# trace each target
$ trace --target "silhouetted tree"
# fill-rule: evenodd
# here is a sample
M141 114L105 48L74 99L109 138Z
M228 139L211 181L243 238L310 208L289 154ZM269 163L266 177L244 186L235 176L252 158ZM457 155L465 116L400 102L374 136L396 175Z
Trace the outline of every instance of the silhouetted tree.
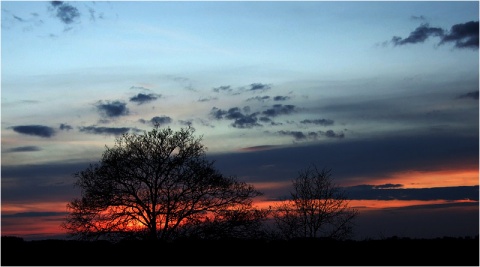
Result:
M81 188L81 198L75 199L66 206L70 212L62 226L74 237L85 240L98 239L141 238L169 240L179 235L181 228L187 224L200 225L231 211L239 210L247 214L253 209L253 198L262 194L251 185L238 181L233 177L226 177L214 168L213 161L208 161L205 156L206 149L201 143L202 137L194 137L194 127L183 128L176 132L169 128L161 129L156 125L151 131L138 134L127 133L116 139L115 144L112 148L107 147L99 163L90 165L87 169L73 174L77 180L75 185Z
M319 170L313 163L311 166L299 172L298 176L292 181L293 187L290 198L275 206L273 218L281 237L286 239L301 238L312 238L323 237L335 239L343 239L349 237L352 233L353 220L357 216L358 211L349 207L349 202L344 193L338 186L333 183L330 169L325 169Z
M235 239L251 240L260 239L267 239L268 235L269 229L265 227L265 223L269 215L270 211L265 209L253 209L243 206L239 206L237 209L220 210L210 217L204 218L204 220L186 224L182 229L186 234L182 234L185 236L192 237L198 239L230 240Z

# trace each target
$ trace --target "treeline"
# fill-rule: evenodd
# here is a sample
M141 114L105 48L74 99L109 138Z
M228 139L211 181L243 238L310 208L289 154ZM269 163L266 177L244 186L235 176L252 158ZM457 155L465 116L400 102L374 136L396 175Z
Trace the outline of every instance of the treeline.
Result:
M448 237L432 239L389 238L378 240L365 240L364 241L323 239L318 238L285 240L197 240L155 241L123 241L115 243L106 241L43 240L33 241L25 241L21 238L4 236L1 241L1 265L6 266L48 265L53 266L147 266L202 266L206 265L215 266L323 266L367 265L384 266L479 266L479 241L478 236L471 238L454 238Z

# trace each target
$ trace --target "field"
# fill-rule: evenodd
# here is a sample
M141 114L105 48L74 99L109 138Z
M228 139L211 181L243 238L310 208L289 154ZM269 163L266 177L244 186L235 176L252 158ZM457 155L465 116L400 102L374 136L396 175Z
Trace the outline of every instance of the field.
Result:
M100 265L131 266L147 265L152 266L178 266L182 265L197 266L203 265L218 266L324 266L367 265L388 266L479 266L479 239L475 238L451 238L425 239L391 238L379 240L350 241L314 240L269 241L255 240L206 241L206 240L166 242L128 241L129 242L110 243L105 241L87 242L64 240L50 240L28 241L14 237L2 237L1 248L1 266L19 265L84 266Z

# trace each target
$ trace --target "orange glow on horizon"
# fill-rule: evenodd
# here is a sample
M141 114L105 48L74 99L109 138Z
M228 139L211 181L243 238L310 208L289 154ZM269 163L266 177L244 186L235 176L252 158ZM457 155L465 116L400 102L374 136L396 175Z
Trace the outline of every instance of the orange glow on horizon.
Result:
M27 203L8 203L2 202L1 207L1 214L12 214L26 212L68 212L66 207L69 201L59 201L57 202L49 202Z
M349 200L349 207L353 208L362 209L373 209L396 208L424 205L444 204L459 203L478 203L478 201L464 199L466 200L457 200L453 201L441 200L430 200L426 201L422 200ZM270 207L274 207L277 205L282 203L282 201L264 200L260 200L254 203L255 208L263 209L267 209Z
M358 181L361 181L362 184L381 185L386 184L402 184L404 188L421 188L444 187L467 186L474 186L479 185L479 169L466 169L464 170L449 170L427 171L410 171L398 172L384 178L359 178L355 181L347 184L343 184L340 186L354 186L359 184Z

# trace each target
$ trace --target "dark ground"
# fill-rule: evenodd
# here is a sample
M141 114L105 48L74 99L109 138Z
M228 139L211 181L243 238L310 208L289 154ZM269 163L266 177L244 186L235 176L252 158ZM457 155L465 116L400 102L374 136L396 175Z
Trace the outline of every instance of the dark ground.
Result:
M1 244L1 266L33 265L40 266L99 266L103 265L126 266L181 266L316 266L366 266L479 266L479 236L475 238L453 238L423 239L391 238L380 240L348 241L316 240L270 241L239 240L233 241L192 241L162 242L132 241L113 244L105 241L89 242L58 240L25 241L16 237L2 237Z

